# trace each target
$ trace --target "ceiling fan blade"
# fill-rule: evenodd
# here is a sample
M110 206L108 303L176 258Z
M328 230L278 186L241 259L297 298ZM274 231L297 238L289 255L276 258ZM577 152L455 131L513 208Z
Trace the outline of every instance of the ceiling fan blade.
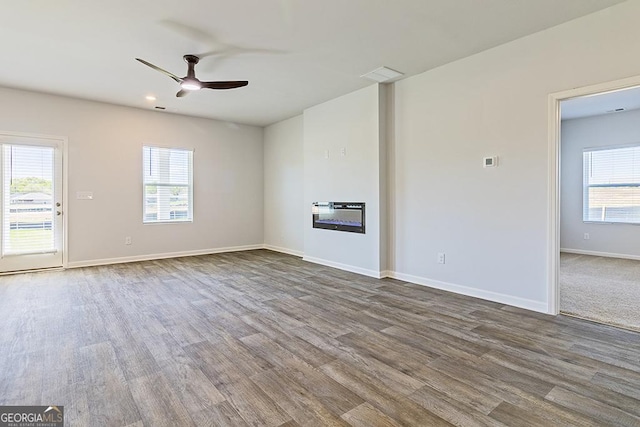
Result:
M175 81L179 83L181 82L181 79L173 74L157 66L139 58L134 58L138 61L149 67L158 71L168 76L174 80Z
M217 89L230 89L242 87L247 86L249 82L247 81L212 81L210 82L201 82L202 88Z
M190 91L182 89L176 93L176 97L183 97L187 95Z

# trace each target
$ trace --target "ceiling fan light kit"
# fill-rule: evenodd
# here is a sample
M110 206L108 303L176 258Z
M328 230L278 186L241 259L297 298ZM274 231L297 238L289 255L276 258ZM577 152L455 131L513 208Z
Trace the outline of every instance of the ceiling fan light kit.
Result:
M180 85L182 89L188 90L191 91L198 90L202 88L199 82L194 80L193 81L189 79L184 79Z
M181 78L157 66L139 58L135 58L136 60L149 67L166 75L171 78L179 84L181 88L176 95L178 97L186 96L189 92L199 90L204 88L209 89L222 90L242 87L248 85L248 81L201 81L195 77L195 66L199 61L199 57L194 55L184 55L183 58L188 66L187 75Z

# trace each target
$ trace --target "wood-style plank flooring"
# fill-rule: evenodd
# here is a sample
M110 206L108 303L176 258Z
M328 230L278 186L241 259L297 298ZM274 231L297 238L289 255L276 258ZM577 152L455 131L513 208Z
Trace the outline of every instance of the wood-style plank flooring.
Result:
M640 334L562 316L554 317L393 280L377 280L301 261L295 257L262 250L0 277L0 405L64 405L67 426L429 426L450 425L473 426L640 426Z

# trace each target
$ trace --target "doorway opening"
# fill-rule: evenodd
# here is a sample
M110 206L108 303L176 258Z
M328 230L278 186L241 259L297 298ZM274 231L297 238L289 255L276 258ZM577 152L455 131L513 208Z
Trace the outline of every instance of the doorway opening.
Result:
M640 182L640 76L632 78L550 95L550 130L551 188L550 242L549 313L554 314L565 314L629 329L640 330L640 317L637 313L637 306L640 302L640 248L636 248L634 233L640 235Z

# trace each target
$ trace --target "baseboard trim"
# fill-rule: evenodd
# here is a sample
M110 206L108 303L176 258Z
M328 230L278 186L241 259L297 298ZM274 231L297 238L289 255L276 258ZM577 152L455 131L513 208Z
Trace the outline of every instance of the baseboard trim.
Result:
M300 251L294 250L276 246L265 244L262 248L269 250L282 253L299 257L303 257L304 252Z
M77 268L163 259L214 254L219 253L264 249L270 250L300 257L305 261L367 276L379 279L388 277L425 286L513 306L548 314L547 304L546 303L460 285L430 279L388 270L378 271L366 269L350 265L313 257L305 256L301 252L264 244L249 245L189 251L141 255L129 257L123 257L69 262L66 268ZM591 255L606 256L617 258L626 258L629 256L588 251L574 251L570 249L561 249L562 252ZM639 257L630 259L640 259Z
M330 267L363 275L379 279L383 277L382 272L373 270L365 269L358 267L350 265L335 262L318 258L306 256L303 256L302 260Z
M148 254L129 257L123 257L70 262L68 263L67 268L76 268L125 263L145 261L192 256L206 255L218 253L233 252L261 249L266 247L262 244L256 245L249 245L229 247L198 250L153 254Z
M20 270L4 272L0 272L0 276L5 276L21 274L34 273L45 272L49 272L64 271L65 268L61 266L45 268L40 269L24 270Z
M615 253L604 252L596 251L592 251L576 249L565 248L561 248L560 251L561 252L573 254L586 255L605 257L614 258L628 259L635 260L640 260L640 255L635 255Z
M445 282L430 279L397 272L389 272L391 273L388 277L442 290L473 297L517 307L546 314L548 314L548 308L547 303L499 293L484 290L456 284Z
M393 271L388 270L384 270L380 272L380 278L392 278L394 273Z

